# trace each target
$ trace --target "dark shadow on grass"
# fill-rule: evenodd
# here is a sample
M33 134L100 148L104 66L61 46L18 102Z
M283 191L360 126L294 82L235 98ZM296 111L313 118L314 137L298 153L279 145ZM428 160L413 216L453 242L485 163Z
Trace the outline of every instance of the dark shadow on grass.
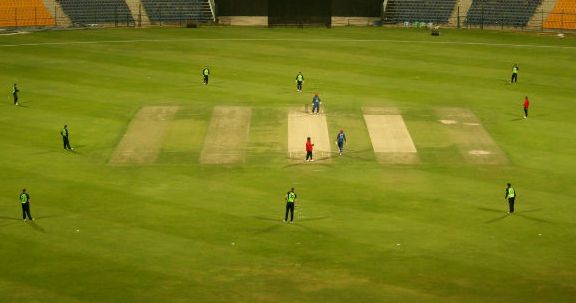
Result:
M538 218L531 216L525 215L521 213L516 212L514 215L528 220L543 223L552 223L552 222L547 220Z
M43 233L46 233L46 230L41 226L34 221L29 221L29 225L36 231Z
M59 152L59 150L44 150L46 151L42 151L31 153L28 154L30 155L39 155L53 153Z
M331 234L315 229L310 227L304 224L299 224L298 221L295 221L295 224L289 224L305 230L314 234L326 235L330 235Z
M315 161L311 163L307 162L304 160L301 162L297 160L298 162L288 164L284 166L283 167L283 168L287 168L297 166L310 165L310 166L314 165L324 167L326 167L331 166L327 163L323 163L319 162L327 159L329 158L325 158L320 160L315 160ZM315 163L317 164L314 164Z
M499 217L483 222L486 224L489 224L494 223L500 221L509 217L509 216L510 215L507 214L503 215Z
M483 207L479 207L476 209L488 212L492 212L501 213L504 211L498 209L488 208Z
M529 220L542 223L551 223L553 222L547 220L538 218L531 216L525 215L525 213L536 212L537 212L543 209L541 208L534 208L536 209L531 209L520 211L516 211L515 213L511 214L505 214L496 218L483 222L487 224L488 224L497 222L509 217L514 216L520 217ZM494 209L489 208L479 207L478 209L483 211L499 213L502 211Z
M520 213L524 214L522 213L527 213L540 211L543 209L541 208L536 208L534 209L522 210L514 212L517 214Z
M253 233L254 235L258 235L268 233L276 230L284 223L278 220L273 220L279 223L277 224L271 225L266 227L266 228L259 230L258 230Z
M281 222L281 218L274 218L258 216L254 216L255 219L266 221Z
M36 219L45 219L49 218L60 217L60 215L49 215L45 216L38 216L34 218Z
M315 221L322 220L330 218L330 216L320 216L316 217L313 217L298 219L298 221Z
M14 217L0 216L0 220L21 220L19 219Z
M4 227L16 224L17 222L15 221L13 221L8 223L2 224L1 223L0 228L3 227Z

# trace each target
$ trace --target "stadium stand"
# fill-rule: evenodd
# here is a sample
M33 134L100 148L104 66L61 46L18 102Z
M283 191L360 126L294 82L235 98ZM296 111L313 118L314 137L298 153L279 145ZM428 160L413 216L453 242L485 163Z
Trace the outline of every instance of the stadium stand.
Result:
M45 6L42 0L0 0L0 27L40 26L49 26L55 24L55 20Z
M467 14L466 23L469 25L495 25L502 26L525 27L534 14L536 9L540 4L542 0L474 0Z
M142 4L146 11L151 22L160 22L193 21L205 23L214 22L214 17L209 0L141 0Z
M384 22L387 23L421 22L441 24L447 23L454 8L455 8L456 0L388 0L384 13Z
M100 24L123 23L128 23L133 24L134 22L132 15L125 1L123 0L60 0L59 2L64 12L70 19L73 24L78 25Z
M549 29L563 29L576 30L576 1L572 0L558 0L554 8L545 21L544 28Z

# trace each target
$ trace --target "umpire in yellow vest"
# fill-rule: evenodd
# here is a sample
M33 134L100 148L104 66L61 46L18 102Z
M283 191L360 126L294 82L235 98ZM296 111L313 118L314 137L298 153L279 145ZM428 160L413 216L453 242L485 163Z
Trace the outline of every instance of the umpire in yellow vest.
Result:
M508 213L510 214L514 213L514 205L515 201L516 193L514 189L509 182L508 184L507 182L507 187L505 193L505 199L509 200L508 201L509 207L509 211Z

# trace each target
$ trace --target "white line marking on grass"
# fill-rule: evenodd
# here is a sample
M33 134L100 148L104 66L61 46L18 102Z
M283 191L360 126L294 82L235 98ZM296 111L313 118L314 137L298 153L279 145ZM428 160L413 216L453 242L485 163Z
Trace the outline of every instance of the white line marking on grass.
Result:
M498 43L476 42L442 41L426 41L404 40L382 39L294 39L280 38L276 39L254 38L195 38L191 39L144 39L122 40L79 41L55 42L28 43L12 44L0 44L0 47L38 46L65 45L100 44L124 43L161 42L172 42L217 41L235 41L239 42L262 41L268 41L275 42L279 41L294 42L312 42L316 43L327 42L340 42L338 43L349 42L355 43L364 42L371 42L369 43L379 42L425 44L457 45L480 46L506 47L525 48L546 48L569 49L576 49L576 46L539 45L527 44L514 44Z

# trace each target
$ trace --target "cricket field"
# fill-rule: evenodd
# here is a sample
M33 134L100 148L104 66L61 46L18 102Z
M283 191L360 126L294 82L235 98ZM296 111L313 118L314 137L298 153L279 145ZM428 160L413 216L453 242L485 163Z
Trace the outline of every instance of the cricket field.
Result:
M529 33L447 30L433 38L427 30L391 28L273 28L204 27L196 29L169 28L56 31L0 36L0 302L311 302L477 303L490 302L574 302L576 295L576 129L575 108L576 38ZM283 223L285 194L293 186L298 194L295 224ZM18 195L23 187L30 191L33 222L22 222ZM515 214L508 216L504 190L509 181L518 193ZM322 100L321 114L313 116L303 111L316 92ZM304 162L304 145L308 134L316 144L315 162ZM335 137L341 128L349 139L342 156L338 155ZM59 131L67 123L73 151L64 151ZM20 90L20 106L13 106L11 89L16 82ZM305 77L304 92L296 92L295 77L301 71ZM514 63L520 67L518 84L508 83ZM529 118L523 119L522 102L527 95L531 102ZM210 68L210 84L203 86L201 72L205 65Z

